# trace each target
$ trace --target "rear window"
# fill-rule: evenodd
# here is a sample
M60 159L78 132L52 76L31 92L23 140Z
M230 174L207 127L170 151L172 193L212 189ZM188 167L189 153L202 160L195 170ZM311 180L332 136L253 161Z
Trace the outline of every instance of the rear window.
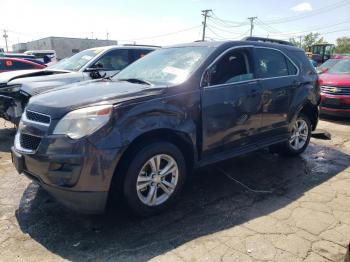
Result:
M259 78L264 78L279 77L297 74L297 69L284 54L279 51L273 49L261 48L256 48L257 66L257 74Z

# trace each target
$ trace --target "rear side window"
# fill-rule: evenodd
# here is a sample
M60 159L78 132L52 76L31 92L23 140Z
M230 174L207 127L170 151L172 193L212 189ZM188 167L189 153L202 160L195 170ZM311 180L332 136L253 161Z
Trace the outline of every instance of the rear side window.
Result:
M264 48L256 48L257 67L256 71L259 78L264 78L279 77L291 75L295 75L297 73L297 69L284 54L276 50Z
M0 60L0 70L5 70L4 61L5 60Z

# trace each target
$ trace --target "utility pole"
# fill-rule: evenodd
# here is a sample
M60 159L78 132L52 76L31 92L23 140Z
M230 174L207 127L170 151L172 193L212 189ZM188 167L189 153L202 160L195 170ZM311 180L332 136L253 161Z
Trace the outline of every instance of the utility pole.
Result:
M91 32L91 39L93 39L93 32Z
M256 17L248 17L248 18L250 21L250 35L251 37L253 32L254 26L254 20L258 18Z
M204 17L203 26L202 41L206 40L205 39L206 26L207 22L207 17L211 17L207 14L212 11L211 9L208 9L200 11L202 12L202 16Z
M6 48L7 53L8 51L8 46L7 39L8 37L7 32L4 28L4 35L3 36L5 40Z
M304 36L300 35L299 38L300 42L299 40L299 47L302 48L302 37Z
M107 32L107 40L109 40L109 32Z

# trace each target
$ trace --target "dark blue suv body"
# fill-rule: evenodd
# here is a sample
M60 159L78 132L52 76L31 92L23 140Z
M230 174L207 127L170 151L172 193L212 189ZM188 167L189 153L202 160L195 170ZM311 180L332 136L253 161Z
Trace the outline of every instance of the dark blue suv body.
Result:
M98 213L105 209L108 198L123 199L137 215L151 215L167 207L179 194L187 176L193 168L210 164L258 149L268 147L281 154L294 155L302 153L309 143L311 131L316 128L318 117L319 91L316 72L301 49L282 43L268 43L256 41L232 41L228 42L199 42L168 47L153 52L123 70L115 78L96 80L74 84L67 88L36 96L31 99L21 120L13 149L13 160L18 170L36 181L65 205L86 213Z

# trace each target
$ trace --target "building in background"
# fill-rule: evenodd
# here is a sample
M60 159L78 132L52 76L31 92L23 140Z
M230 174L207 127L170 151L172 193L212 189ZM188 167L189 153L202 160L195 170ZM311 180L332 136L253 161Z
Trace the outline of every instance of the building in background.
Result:
M22 53L29 50L56 50L57 59L62 59L70 56L83 50L90 48L102 46L116 45L119 43L115 40L105 40L82 38L57 37L56 37L49 37L41 39L32 41L31 42L14 44L12 47L13 48L13 52L17 52Z

